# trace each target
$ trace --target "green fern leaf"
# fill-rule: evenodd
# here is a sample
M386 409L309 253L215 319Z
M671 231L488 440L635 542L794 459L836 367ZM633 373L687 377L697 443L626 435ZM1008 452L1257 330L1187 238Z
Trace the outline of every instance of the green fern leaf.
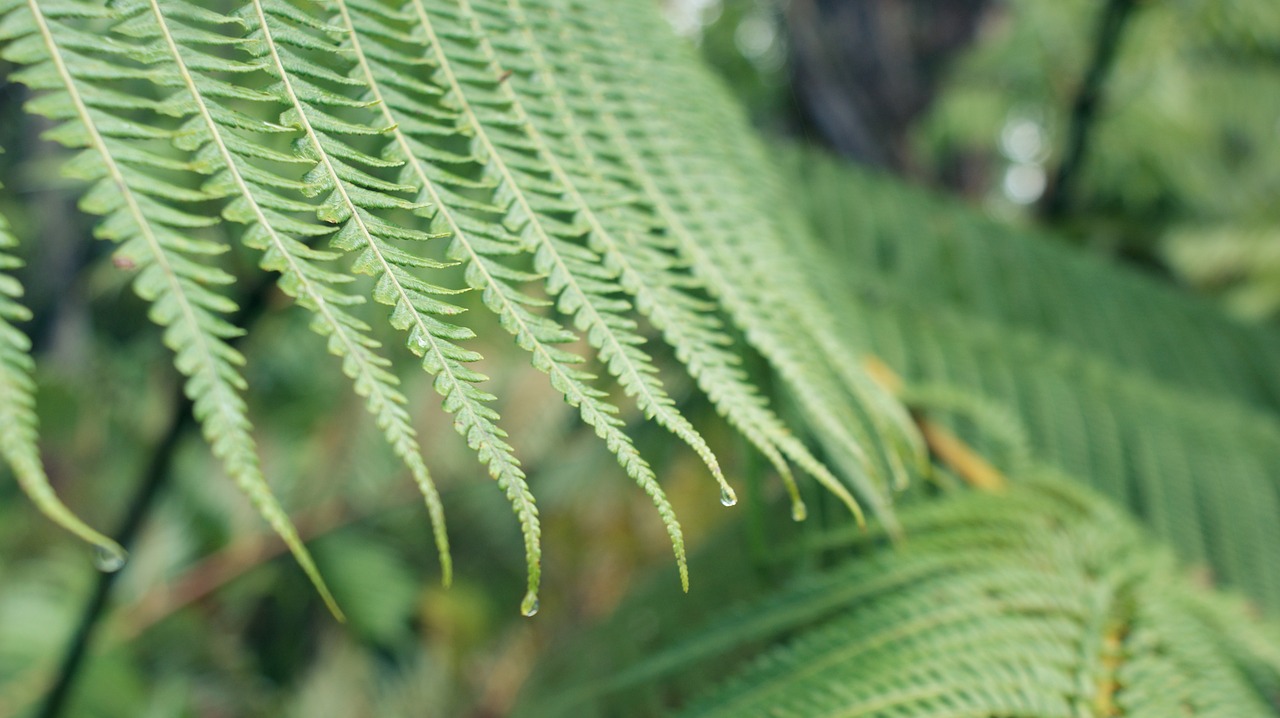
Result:
M1275 708L1254 688L1252 672L1278 679L1280 667L1265 655L1230 655L1226 636L1275 631L1236 616L1224 625L1211 618L1221 598L1196 592L1118 514L1098 502L1049 486L1001 500L975 498L944 509L923 510L934 527L922 546L851 579L846 585L876 586L781 649L770 652L720 692L686 711L685 715L769 716L1007 714L1038 716L1099 715L1165 716L1170 715L1271 716ZM814 607L821 590L805 599Z
M847 333L862 335L912 386L953 388L1019 418L1032 454L1127 504L1188 561L1213 568L1214 579L1243 588L1270 611L1280 606L1280 497L1270 468L1280 461L1280 421L1273 372L1259 370L1280 360L1275 331L1233 323L1202 301L1192 300L1140 276L1061 247L1056 239L1001 225L966 207L940 201L883 178L874 177L808 154L790 160L817 235L829 245L814 256L841 251L850 271L838 277L819 272L828 294L848 296ZM973 443L984 453L1001 453L988 437L976 436ZM853 211L850 201L822 202L832 195L866 197Z
M803 517L806 513L783 453L839 496L856 515L861 511L846 489L777 418L740 368L740 358L725 348L733 344L715 314L708 310L716 305L694 295L707 289L695 276L675 274L672 269L679 264L666 240L655 234L623 230L623 240L605 251L606 260L618 268L620 283L636 298L638 310L652 321L720 412L752 441L783 478L791 497L793 517ZM607 174L621 173L638 181L642 190L671 218L651 177L647 174L618 119L608 109L608 99L593 77L582 70L584 59L570 49L558 68L583 86L589 101L577 103L571 110L583 114L587 108L596 113L623 168L595 167L590 150L581 150L588 164L588 175L594 183L605 184ZM554 40L573 49L575 40L565 31L568 26L554 9L545 9L548 24L556 29ZM556 119L577 130L573 116L561 115ZM581 145L591 141L586 132L578 131L574 140ZM540 78L555 78L548 70L539 74ZM680 228L679 222L672 222L672 229Z
M725 127L741 127L742 119L728 112L708 118L700 103L681 102L678 97L718 95L722 91L699 73L686 72L690 63L648 53L619 54L630 47L618 25L630 28L652 26L653 19L632 8L623 22L593 15L593 27L610 28L608 39L581 37L579 46L593 49L587 66L605 69L600 85L626 89L613 112L633 139L635 168L651 191L649 198L663 216L681 253L719 301L723 302L754 346L764 352L794 390L844 476L879 513L890 515L882 496L883 470L897 459L872 460L865 449L881 445L873 433L861 430L864 418L856 397L846 402L831 400L846 395L840 377L820 358L824 355L808 319L798 320L775 272L764 265L786 265L785 252L762 257L777 239L775 225L758 202L734 200L735 192L726 188L764 175L760 172L735 171L734 153L707 151L724 147L726 134L745 147L751 143L746 132L724 132ZM584 6L579 12L601 16L600 12ZM749 246L739 243L740 237L754 237ZM857 353L850 347L844 362ZM669 108L660 113L652 112L653 107Z
M522 528L529 570L528 592L522 606L526 614L535 611L540 574L540 528L535 503L519 464L496 421L498 415L485 404L494 397L475 386L486 378L464 365L481 357L454 342L474 336L471 330L434 318L454 316L462 310L438 298L456 292L415 278L410 270L448 266L397 250L396 242L423 242L441 236L391 224L375 214L385 209L418 210L418 204L387 192L414 192L415 187L382 181L350 163L354 161L369 167L401 165L401 161L382 161L347 144L353 136L368 135L363 127L375 127L371 109L369 124L356 124L335 120L325 108L358 107L366 104L321 92L305 81L300 84L294 74L319 74L296 53L301 48L338 52L332 40L299 32L285 24L292 13L287 5L268 2L248 6L243 14L257 24L251 37L259 41L251 50L270 58L278 95L288 108L280 122L295 125L304 134L303 154L317 163L307 176L315 185L312 193L325 195L317 216L340 226L332 246L357 255L355 269L374 275L378 280L373 299L393 307L391 322L397 328L409 332L408 348L423 359L424 368L436 376L435 388L444 398L444 408L455 415L455 426L479 456L512 503ZM384 136L397 132L390 122L376 133ZM322 24L322 30L338 30ZM548 327L537 325L545 335Z
M547 277L548 293L559 298L558 309L572 318L598 352L600 359L644 412L692 447L709 467L728 503L737 503L733 489L728 485L710 448L690 422L679 413L661 383L651 357L640 348L644 341L637 333L635 322L624 315L632 306L623 300L609 298L624 293L608 261L601 271L602 256L617 258L617 240L584 194L583 186L588 186L593 196L610 191L581 167L570 167L574 160L589 162L590 155L570 155L576 148L564 148L562 139L542 132L533 118L557 115L557 108L545 105L557 97L554 84L522 96L514 91L515 81L498 82L498 90L506 110L519 121L524 131L521 139L537 150L533 158L504 150L501 141L485 143L484 148L499 175L499 187L512 186L512 203L508 211L526 223L535 247L535 267ZM536 44L524 47L507 44L501 58L489 38L512 34L511 27L481 28L478 14L463 2L488 69L500 78L504 72L535 74L550 83L550 67L536 65L541 56ZM555 195L562 195L580 226L557 224L550 211L538 207L539 196L523 191L519 175L530 172L546 175ZM503 5L484 8L485 17L503 18ZM507 163L512 155L526 162L522 169ZM536 64L521 68L517 63L526 58ZM506 7L518 23L518 8ZM461 94L464 88L455 85L450 91ZM561 107L559 120L570 119ZM586 248L573 240L585 239Z
M369 327L345 308L363 300L337 288L350 279L321 266L337 257L335 253L312 249L305 241L332 233L332 226L303 222L286 212L309 211L311 206L279 194L278 189L306 187L255 167L251 160L265 156L294 165L297 158L268 154L259 143L267 139L249 133L283 133L286 127L249 122L233 123L244 134L236 134L227 121L239 111L226 106L219 91L210 92L200 69L225 69L219 56L200 52L239 43L213 31L176 23L166 15L194 15L197 9L182 3L149 2L117 7L126 18L120 25L132 37L161 39L187 91L186 97L176 92L166 103L170 112L187 118L179 143L202 158L202 170L210 176L203 189L231 200L222 213L225 218L247 225L242 238L247 245L263 252L262 269L280 272L280 287L314 315L313 330L328 338L329 351L343 359L343 370L354 382L390 446L406 465L424 497L432 522L445 585L451 581L452 569L442 504L419 447L397 378L387 368L390 362L378 352L379 344L369 336ZM205 10L204 17L224 25L234 24L231 17L209 16ZM271 99L264 93L254 99Z
M850 716L899 716L1012 715L1046 718L1077 716L1274 716L1274 696L1267 692L1280 681L1277 626L1251 619L1237 600L1196 586L1176 569L1173 558L1099 497L1038 469L1032 479L1001 495L968 493L906 508L899 514L912 540L906 548L889 546L882 532L849 540L833 536L826 545L844 557L833 566L805 575L778 591L726 611L717 606L698 631L683 625L674 644L644 653L635 664L618 666L594 646L616 646L619 633L634 630L624 614L566 654L574 686L533 680L525 715ZM720 687L706 691L707 680L716 676Z
M453 175L435 172L429 161L437 154L421 149L429 146L430 134L442 132L419 119L428 116L432 94L401 87L382 95L387 85L373 74L373 64L365 64L365 73L389 123L394 123L398 154L408 160L401 180L421 188L437 209L435 223L454 237L448 254L467 266L466 281L481 293L487 307L498 315L504 327L516 336L517 344L533 354L534 365L548 374L554 387L565 395L566 401L577 407L584 421L593 426L620 463L654 501L670 535L680 571L682 585L688 586L682 533L673 511L647 462L639 455L616 415L617 409L603 399L603 393L587 384L593 377L575 366L583 360L556 346L574 340L574 336L549 320L531 313L532 299L518 291L508 280L525 279L498 262L500 256L524 250L503 224L486 225L481 219L469 217L447 197L460 188ZM457 103L459 114L446 121L464 124L477 139L487 137L488 128L470 107L435 31L425 7L415 4L413 17L423 29L428 46L421 50L434 60L442 77L452 78L438 94ZM409 65L413 59L385 45L375 52L394 64ZM522 196L519 188L494 179L495 192ZM584 261L574 267L581 274L592 275L593 269ZM367 13L377 9L367 4L351 3ZM576 275L561 274L567 281L580 282ZM380 42L376 36L369 39L371 48ZM368 55L358 44L357 56ZM353 42L363 41L353 32Z
M652 343L660 335L723 416L757 447L782 477L797 520L807 513L789 467L796 465L833 491L861 521L860 499L892 522L887 490L920 468L921 445L901 407L868 380L814 293L792 289L802 275L788 245L791 210L773 218L779 183L730 102L682 50L648 54L649 40L670 35L652 8L545 0L341 0L314 5L278 0L244 0L228 13L185 0L120 0L105 7L78 0L25 5L4 0L4 57L24 66L16 77L40 92L28 109L58 121L48 137L79 151L66 165L70 174L92 181L82 206L104 217L97 231L140 269L136 287L163 326L214 451L318 582L303 549L262 479L241 393L240 356L231 346L234 279L221 264L223 220L307 313L426 499L446 583L452 573L443 510L396 377L352 286L356 274L372 278L370 294L429 374L454 425L510 500L521 529L529 575L524 610L535 610L541 573L540 522L532 490L475 365L465 291L493 315L652 500L670 537L682 584L688 584L683 532L655 472L634 442L612 388L698 454L720 486L723 503L737 501L714 453L660 377ZM821 459L780 419L740 364L747 347L758 349L787 378L826 454ZM711 110L677 106L680 93L706 91Z
M790 471L775 442L786 442L785 432L735 366L737 360L721 348L732 340L724 335L708 304L685 294L691 278L672 276L676 261L653 233L640 231L652 222L634 204L638 194L625 184L630 180L626 168L606 163L615 152L594 141L580 121L597 125L603 118L595 116L578 117L590 104L572 100L557 74L565 74L565 82L580 85L580 92L595 92L595 102L604 102L592 79L577 65L583 61L574 50L555 4L530 8L544 20L540 30L548 46L561 45L558 64L543 51L529 16L520 3L513 0L506 5L510 25L501 36L521 35L524 43L493 44L501 57L494 65L516 68L525 60L532 64L513 73L507 84L515 86L536 80L537 86L520 93L532 108L523 114L531 126L540 125L534 140L546 147L559 137L559 155L547 150L548 172L566 187L588 229L585 241L617 278L601 287L601 292L622 293L635 297L638 310L655 324L713 401L771 462L785 482L793 502L793 515L802 518L806 513ZM649 412L654 405L668 407L672 402L652 376L655 371L648 356L632 349L638 367L610 367L625 387L641 396L640 407ZM659 421L704 455L709 450L683 418L669 411L658 415ZM583 317L589 307L579 292L561 297L579 307L579 322L590 338L592 327L626 320ZM641 341L628 329L604 358L617 357L624 346ZM733 492L720 478L724 499L733 503ZM800 445L807 466L818 466ZM490 11L489 16L502 16L502 12ZM829 475L823 466L816 473Z
M65 95L66 116L56 112L53 119L68 119L47 135L64 145L83 150L70 167L93 185L81 201L82 209L103 217L96 234L121 245L117 255L128 259L138 270L133 289L151 304L150 318L165 328L164 343L175 352L175 365L187 378L186 390L207 440L234 480L289 547L336 617L341 615L304 545L262 475L241 392L246 386L236 367L245 360L226 340L241 332L222 317L236 309L236 304L211 288L231 283L229 274L200 259L219 254L226 249L208 240L192 238L190 230L210 225L211 219L182 210L174 204L211 199L206 193L170 184L149 172L169 169L169 163L136 149L116 150L129 138L161 139L165 133L152 130L140 132L127 123L115 121L80 90L87 77L95 81L133 79L145 74L125 63L146 61L146 53L118 42L90 42L70 31L66 47L61 42L64 18L107 15L89 5L32 2L5 17L5 36L16 38L4 51L5 59L37 62L13 77L35 89L51 89ZM37 43L43 47L44 60L32 49Z
M9 272L22 266L22 262L10 252L17 247L17 239L12 235L7 219L0 214L0 394L6 398L0 402L0 452L22 488L42 512L56 523L97 548L101 553L99 564L105 566L123 565L126 553L116 542L89 527L69 510L56 495L46 475L37 442L38 424L35 407L34 363L30 355L31 344L26 335L14 324L30 320L32 314L21 302L23 287Z

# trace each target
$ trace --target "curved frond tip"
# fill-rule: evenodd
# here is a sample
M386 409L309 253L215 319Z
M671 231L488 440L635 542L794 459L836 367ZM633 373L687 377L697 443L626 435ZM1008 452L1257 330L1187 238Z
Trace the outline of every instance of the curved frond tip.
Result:
M9 273L22 264L11 252L17 245L6 218L0 214L0 398L0 452L23 490L43 513L56 523L97 548L100 553L96 560L99 566L109 568L123 565L127 554L118 543L85 524L57 497L46 475L37 443L38 425L35 397L34 363L30 355L30 340L15 324L31 319L30 311L21 304L23 286Z

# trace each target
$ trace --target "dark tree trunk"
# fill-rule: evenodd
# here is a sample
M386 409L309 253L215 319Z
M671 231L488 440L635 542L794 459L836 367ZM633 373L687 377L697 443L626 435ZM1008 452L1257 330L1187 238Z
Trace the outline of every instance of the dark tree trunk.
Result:
M807 131L818 136L839 153L857 161L906 173L913 168L907 145L907 133L912 121L930 105L948 60L971 41L992 0L791 0L786 11L791 53L792 81L799 103L800 123Z

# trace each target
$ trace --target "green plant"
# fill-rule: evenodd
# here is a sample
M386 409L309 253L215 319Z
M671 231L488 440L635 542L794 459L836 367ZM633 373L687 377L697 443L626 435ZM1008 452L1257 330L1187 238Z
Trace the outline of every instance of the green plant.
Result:
M858 321L847 326L902 372L899 391L931 435L953 431L1008 473L982 492L961 488L976 478L965 457L936 442L942 489L900 499L905 544L835 528L792 534L755 563L726 561L726 545L715 545L695 568L716 593L733 593L741 599L732 611L712 601L672 607L652 616L656 586L638 591L607 622L559 649L528 685L521 715L1017 716L1274 715L1280 708L1280 664L1274 626L1255 619L1275 612L1280 539L1273 534L1280 496L1270 472L1280 432L1273 375L1262 369L1275 354L1273 331L1237 324L1153 281L991 220L974 210L808 152L790 152L782 164L807 204L814 232L841 261L812 264L842 270L814 274ZM1196 570L1193 582L1151 535L1159 536ZM1250 598L1217 596L1205 586L1232 586ZM1140 529L1121 513L1138 514L1149 526Z
M1062 157L1082 108L1072 103L1089 68L1092 35L1102 33L1103 15L1111 16L1116 32L1092 99L1088 104L1087 155L1075 158L1070 214L1064 217L1078 240L1109 250L1140 256L1223 298L1238 315L1269 317L1276 307L1274 262L1264 240L1276 220L1273 198L1278 178L1274 137L1279 85L1274 70L1280 15L1270 3L1244 0L1227 5L1151 4L1121 0L1106 3L1069 1L1050 5L1015 0L1004 7L1002 22L951 69L949 85L915 133L923 163L939 165L941 157L983 156L997 185L1000 171L1016 165L1054 165ZM1029 131L1033 139L1018 146L1017 133Z
M66 148L62 172L81 182L79 207L99 218L93 232L118 246L102 268L116 287L127 277L171 350L193 413L212 452L293 554L331 610L374 585L352 620L365 639L386 649L413 597L402 567L359 540L312 556L263 470L263 422L250 422L255 367L241 343L267 345L304 392L339 390L315 365L321 345L331 353L425 500L445 584L454 573L443 501L429 468L406 364L422 366L457 432L509 501L520 528L527 579L521 612L538 612L544 523L525 467L499 413L501 368L515 344L656 506L688 591L685 537L642 423L651 422L683 442L715 481L722 504L735 505L740 474L756 495L757 456L780 478L796 521L818 514L803 536L825 548L864 504L871 509L873 558L848 564L861 581L898 577L918 559L938 568L937 585L963 596L973 566L990 567L996 593L1017 580L1077 581L1080 570L1177 651L1231 676L1230 701L1265 707L1279 666L1235 608L1187 588L1159 552L1100 499L1061 488L1016 488L1012 498L952 496L950 469L932 466L917 415L941 412L941 423L1019 478L1049 463L1128 503L1187 559L1208 564L1270 611L1280 602L1276 487L1265 473L1277 450L1275 336L1228 325L1209 308L891 184L795 154L798 171L780 170L722 88L645 2L602 3L586 0L353 0L200 4L174 0L0 2L0 58L15 65L7 77L33 90L26 110L52 122L44 136ZM0 450L40 509L120 562L124 549L74 518L51 492L37 442L33 371L20 288L7 273L0 285ZM686 376L752 449L726 468ZM272 325L267 279L298 304L322 341L302 352L288 323ZM907 378L901 401L863 368L871 350ZM885 677L945 694L947 665ZM859 643L858 631L831 622L797 656L831 641ZM708 570L709 603L719 609L740 586ZM954 515L959 523L1007 527L960 540L938 526ZM1126 648L1164 671L1163 646L1135 643ZM1058 687L1036 664L1027 691L1040 698ZM1057 273L1061 284L998 282L1021 272ZM1079 307L1112 296L1119 315L1100 320ZM1027 631L1052 630L1062 617L1030 610ZM1025 636L1014 631L981 649L1018 652ZM825 692L777 672L799 701ZM735 624L727 643L776 637ZM780 540L798 529L761 518L755 525ZM928 585L886 599L928 605ZM793 464L825 489L816 495L793 480ZM1172 609L1130 606L1168 591ZM1074 640L1097 640L1113 627L1088 624ZM881 544L890 539L924 546L899 555ZM1158 712L1160 695L1121 697ZM903 666L912 643L883 645ZM380 451L361 446L357 468L373 465ZM1209 483L1205 472L1225 463L1230 478ZM850 621L879 621L855 603ZM795 606L793 589L780 588L775 601ZM357 431L340 422L341 441L358 442ZM0 224L0 249L19 247ZM801 542L804 565L823 555ZM1070 400L1067 410L1046 413L1047 402ZM981 617L1003 626L997 603ZM925 633L921 652L947 637ZM0 271L20 268L6 253ZM1032 548L1006 554L1006 541ZM805 625L829 615L809 610Z
M1174 715L1272 716L1280 665L1274 628L1264 633L1242 617L1241 606L1187 585L1170 556L1157 549L1118 510L1078 487L1043 478L1043 469L1025 474L1018 486L1002 496L972 493L903 510L903 526L916 539L896 551L881 534L831 537L822 547L832 558L829 565L723 615L707 617L701 627L681 636L648 637L622 657L612 647L635 629L624 612L531 684L528 715L664 715L673 706L686 705L680 716L986 715L1051 716Z
M710 85L683 53L651 60L609 51L586 31L609 32L616 20L587 7L507 3L338 3L323 8L254 1L227 15L185 3L7 4L5 59L28 65L12 78L42 92L28 107L61 123L47 136L77 151L68 171L92 183L80 206L105 218L96 233L119 244L117 264L136 274L135 288L165 332L206 437L230 474L286 542L323 594L323 581L263 477L243 399L242 357L227 341L242 331L226 320L240 278L220 266L227 224L307 311L427 499L447 584L451 569L443 513L387 359L352 306L364 300L344 287L359 273L374 278L369 290L429 373L462 434L512 503L524 534L529 573L525 613L536 611L540 553L538 515L525 476L471 363L483 358L463 345L475 332L463 324L461 294L472 290L652 498L666 524L686 586L682 531L651 469L615 416L619 409L568 345L583 335L598 363L645 414L687 443L705 460L728 506L737 500L704 439L673 404L645 348L641 318L659 329L715 403L790 480L787 458L811 473L858 511L850 491L787 430L739 370L721 306L797 388L851 476L874 506L879 466L865 456L866 434L856 434L858 402L875 405L872 431L890 433L883 420L893 406L840 358L846 347L820 320L827 310L814 298L784 308L769 298L786 291L781 236L771 223L723 189L752 142L741 123L729 132L699 106L657 120L650 109L668 100L650 91L698 91ZM54 502L35 460L34 414L15 415L6 447L40 507L109 552L120 548L74 521ZM705 166L673 168L666 139L710 130L729 144L704 149ZM757 233L740 257L739 238L715 218L729 211ZM654 33L657 20L642 10L634 21ZM636 90L611 98L606 87ZM783 259L766 273L763 259Z

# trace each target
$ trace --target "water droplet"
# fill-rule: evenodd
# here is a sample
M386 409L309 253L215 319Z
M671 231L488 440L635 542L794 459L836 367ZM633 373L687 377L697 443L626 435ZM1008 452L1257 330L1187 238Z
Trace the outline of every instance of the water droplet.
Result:
M537 595L531 591L524 598L521 605L521 613L527 617L532 617L536 615L540 606Z
M737 498L732 489L728 487L725 487L721 489L720 500L721 504L727 507L731 507L737 504Z
M802 522L806 520L807 516L807 508L803 501L797 500L792 504L791 511L791 516L794 522Z
M117 549L100 546L94 548L93 563L96 569L104 573L113 573L122 569L127 561L127 554Z

